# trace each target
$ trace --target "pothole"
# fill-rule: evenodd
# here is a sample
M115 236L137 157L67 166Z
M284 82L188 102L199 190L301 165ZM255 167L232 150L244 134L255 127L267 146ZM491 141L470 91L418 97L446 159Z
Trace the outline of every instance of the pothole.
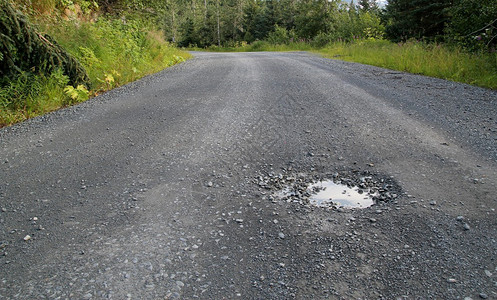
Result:
M369 207L375 204L395 201L401 192L400 188L390 177L386 177L366 171L343 171L321 175L310 175L302 173L296 174L269 174L265 176L259 176L257 182L259 186L272 191L267 197L273 201L284 201L309 206L314 206L334 209L360 209Z
M369 192L369 190L365 191L356 187L348 187L350 186L335 183L331 180L325 180L310 185L308 188L311 194L309 198L309 204L320 207L332 207L355 208L365 208L374 204L373 197Z

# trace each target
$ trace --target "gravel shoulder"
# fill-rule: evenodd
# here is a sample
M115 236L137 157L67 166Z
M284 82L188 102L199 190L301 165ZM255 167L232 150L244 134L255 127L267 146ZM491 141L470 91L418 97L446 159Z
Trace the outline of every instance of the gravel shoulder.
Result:
M0 129L0 299L102 299L235 299L428 299L496 299L497 295L497 92L431 78L352 63L324 59L304 53L197 53L194 59L81 104L7 128ZM310 181L333 177L338 173L357 179L369 173L381 184L388 182L397 196L362 210L324 209L274 197L289 178L301 176Z

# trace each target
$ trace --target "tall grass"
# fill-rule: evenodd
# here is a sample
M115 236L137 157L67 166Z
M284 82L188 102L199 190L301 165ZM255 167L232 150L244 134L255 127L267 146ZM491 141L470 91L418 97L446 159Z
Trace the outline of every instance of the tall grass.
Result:
M63 106L70 105L73 100L65 94L64 88L70 80L59 69L48 76L42 75L36 75L26 72L22 73L13 80L7 82L3 82L0 91L0 126L5 125L12 124L40 114L40 113L52 111Z
M382 40L362 40L350 43L338 42L330 44L321 49L313 50L326 57L377 66L385 68L450 80L492 89L497 89L497 53L468 53L457 47L451 47L439 44L428 44L416 41L410 41L398 44Z
M82 87L68 87L68 78L58 70L50 74L41 74L23 73L15 78L0 79L0 127L12 124L69 105L86 100L90 96L95 96L105 91L138 79L146 75L151 74L188 59L191 55L168 44L162 37L161 33L137 21L128 21L124 23L120 20L101 19L95 23L76 21L62 21L45 24L42 29L54 37L66 50L77 58L84 66L88 73L92 85L89 91Z

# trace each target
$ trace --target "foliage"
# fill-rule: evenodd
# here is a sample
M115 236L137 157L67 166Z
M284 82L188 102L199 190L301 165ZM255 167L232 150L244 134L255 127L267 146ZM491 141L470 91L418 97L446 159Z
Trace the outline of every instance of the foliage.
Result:
M137 79L183 61L189 57L188 53L181 52L167 43L160 32L136 20L129 20L125 21L105 18L100 18L98 22L92 23L75 20L44 24L43 29L51 33L64 48L84 66L88 73L92 88L88 90L85 86L78 84L73 84L65 74L65 70L58 68L47 74L40 73L29 70L18 72L15 76L7 77L0 77L0 127L20 121L65 106L83 101L94 95Z
M316 51L327 57L373 65L391 69L446 79L490 88L497 89L497 53L466 53L458 47L449 47L438 44L429 44L412 40L401 43L394 43L383 40L361 40L352 43L338 42L329 45L321 50Z
M64 92L74 101L77 102L81 102L87 100L89 97L89 92L84 85L78 85L75 89L73 86L69 85L64 88Z
M451 16L450 22L448 24L447 32L451 40L464 46L472 50L481 50L495 48L497 45L497 1L493 0L482 0L478 1L466 0L455 0L453 5L449 11Z
M20 72L15 78L3 78L0 82L0 126L11 124L45 112L51 111L63 106L70 104L70 99L64 94L64 88L69 82L69 78L65 75L61 69L56 69L49 75L38 75L28 72Z
M31 72L45 74L49 74L56 69L62 69L69 78L71 84L88 84L89 79L84 69L77 60L56 43L54 39L47 35L42 35L29 21L24 14L17 10L6 0L0 0L0 51L2 54L2 63L0 66L0 77L16 77L21 72Z
M86 67L95 91L102 91L121 85L180 62L175 56L178 51L165 42L160 33L151 28L147 28L147 24L137 20L129 19L125 21L113 19L101 18L96 22L79 24L69 21L54 27L48 28L64 47L76 57ZM188 57L187 53L181 56Z
M386 27L386 33L389 39L396 41L404 41L413 38L417 39L426 38L433 39L443 34L446 22L450 19L447 13L447 8L450 7L451 0L390 0L386 8L386 15L388 19L388 23Z
M277 45L284 44L288 44L294 40L296 35L294 31L292 30L289 31L286 29L277 25L276 25L273 31L269 33L267 39L266 39L270 44Z

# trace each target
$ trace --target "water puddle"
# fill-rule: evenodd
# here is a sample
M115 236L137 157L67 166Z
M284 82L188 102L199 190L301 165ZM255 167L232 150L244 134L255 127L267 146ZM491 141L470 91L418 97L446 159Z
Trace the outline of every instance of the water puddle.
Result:
M374 204L373 197L369 190L363 190L358 187L350 187L346 185L334 183L331 179L325 181L321 181L310 185L307 189L310 194L309 203L312 205L320 207L331 207L354 208L365 208Z
M303 173L282 175L282 174L259 175L256 182L260 188L274 191L267 198L275 203L279 201L298 204L305 206L313 206L331 209L361 209L369 207L373 205L386 203L394 201L398 198L402 190L392 178L370 173L366 171L361 172L357 171L343 171L322 175L314 174L313 176Z

